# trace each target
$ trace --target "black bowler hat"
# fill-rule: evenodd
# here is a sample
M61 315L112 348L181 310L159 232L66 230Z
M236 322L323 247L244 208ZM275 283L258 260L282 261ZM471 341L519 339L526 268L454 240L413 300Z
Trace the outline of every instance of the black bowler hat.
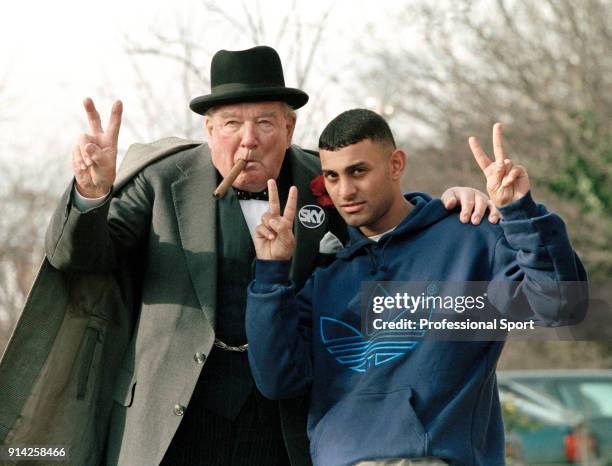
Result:
M246 102L277 101L284 101L294 109L300 108L307 103L309 97L306 93L298 89L285 87L284 78L281 61L277 53L273 48L265 46L258 46L246 50L238 51L221 50L214 55L211 62L211 94L195 97L190 103L190 108L195 112L202 115L213 106Z

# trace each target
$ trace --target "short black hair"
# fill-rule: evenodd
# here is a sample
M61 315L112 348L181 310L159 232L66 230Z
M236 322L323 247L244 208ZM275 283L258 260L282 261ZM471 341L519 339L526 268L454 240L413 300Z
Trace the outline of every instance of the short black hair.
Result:
M396 146L392 133L388 124L383 117L372 111L367 109L351 109L340 114L331 121L324 129L319 139L319 150L335 151L360 142L367 139L389 145L395 150Z

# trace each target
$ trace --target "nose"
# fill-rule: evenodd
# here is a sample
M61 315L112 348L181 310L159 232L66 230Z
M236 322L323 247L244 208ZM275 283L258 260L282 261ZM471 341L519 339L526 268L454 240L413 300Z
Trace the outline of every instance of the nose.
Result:
M355 185L350 178L346 178L340 177L339 181L338 192L340 199L345 201L349 201L354 198L355 194L356 194L357 190Z
M248 122L243 125L242 134L241 147L251 150L258 146L256 130L254 125Z

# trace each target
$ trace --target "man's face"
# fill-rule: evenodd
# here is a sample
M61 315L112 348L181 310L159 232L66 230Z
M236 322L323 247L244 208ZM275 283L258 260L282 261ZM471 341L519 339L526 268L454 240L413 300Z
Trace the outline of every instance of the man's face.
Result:
M246 191L256 192L264 190L268 179L275 179L279 175L285 152L290 145L296 118L288 114L286 106L280 102L261 102L257 103L243 103L217 107L211 117L205 116L205 126L212 155L213 164L225 178L237 160L245 157L250 149L251 153L245 168L236 179L233 186Z
M385 221L397 196L395 184L401 175L394 166L391 148L384 149L386 145L367 139L336 151L320 150L320 157L326 189L339 212L347 224L361 228L362 232L369 236L382 232L378 230L385 225Z

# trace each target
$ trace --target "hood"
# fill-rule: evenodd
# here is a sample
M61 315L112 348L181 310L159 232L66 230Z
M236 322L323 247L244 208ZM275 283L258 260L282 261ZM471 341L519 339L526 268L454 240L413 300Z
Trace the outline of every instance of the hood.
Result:
M382 242L391 237L408 235L427 228L431 225L454 213L445 208L440 199L432 197L426 193L414 192L404 194L404 198L410 202L415 206L402 222L392 231L384 235L378 242ZM361 233L357 227L348 226L349 240L345 248L337 253L337 257L341 259L349 259L361 249L374 242Z

